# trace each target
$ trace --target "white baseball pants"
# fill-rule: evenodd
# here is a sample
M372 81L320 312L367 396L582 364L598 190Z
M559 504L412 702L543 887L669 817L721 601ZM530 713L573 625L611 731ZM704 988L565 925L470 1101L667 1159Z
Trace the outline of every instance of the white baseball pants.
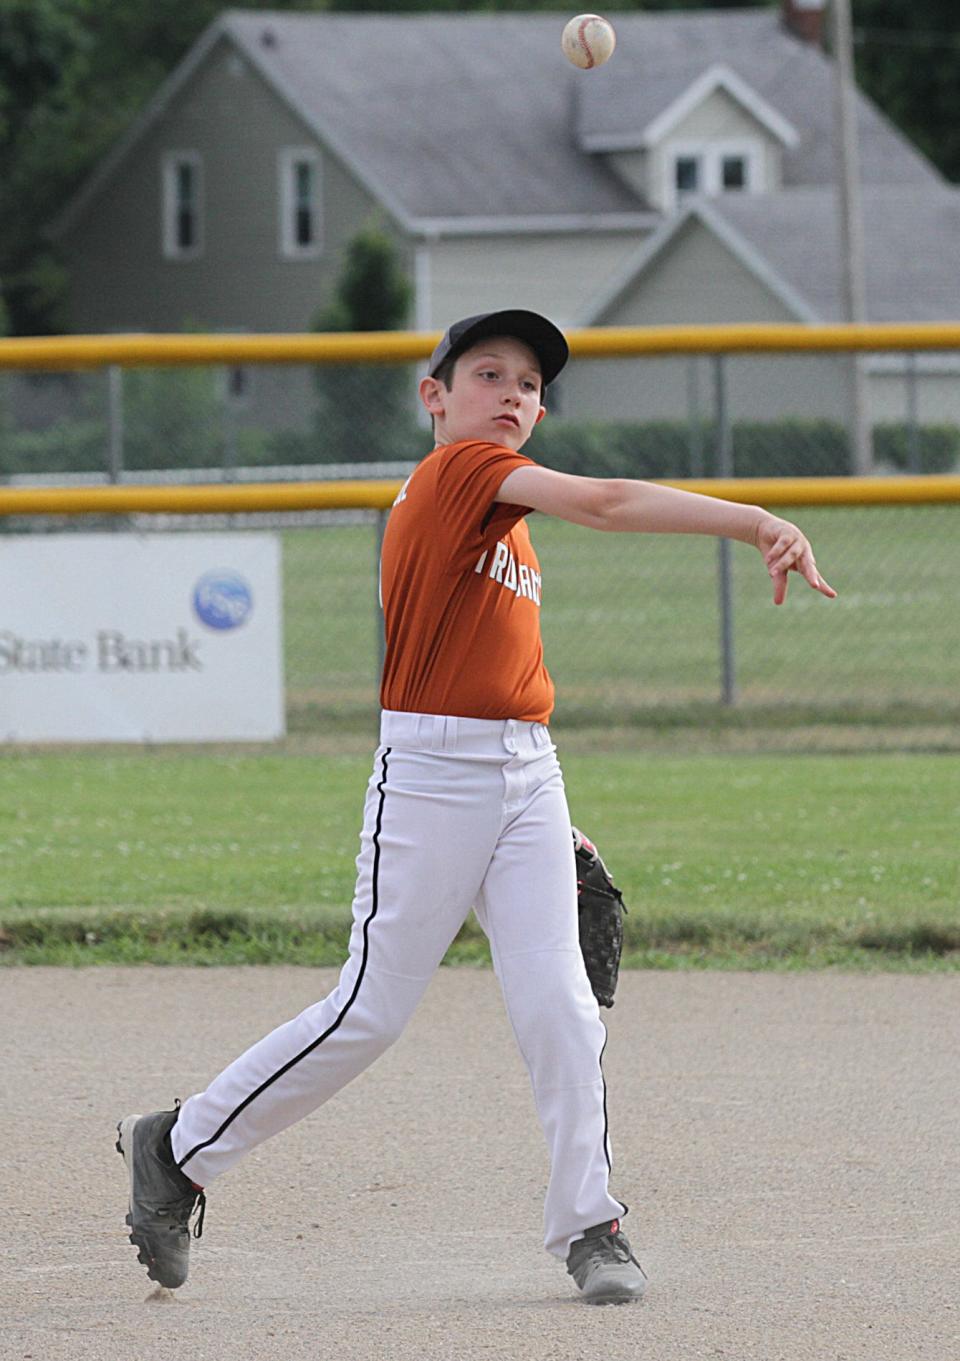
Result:
M545 1205L545 1247L560 1258L587 1227L622 1216L626 1208L609 1194L610 1150L601 1059L606 1035L579 950L574 854L561 772L547 728L540 724L385 712L366 801L349 955L332 993L262 1039L223 1071L205 1091L186 1100L171 1134L174 1154L185 1174L206 1186L254 1146L312 1112L369 1065L398 1038L472 906L488 939L514 1034L527 1067L552 1163Z

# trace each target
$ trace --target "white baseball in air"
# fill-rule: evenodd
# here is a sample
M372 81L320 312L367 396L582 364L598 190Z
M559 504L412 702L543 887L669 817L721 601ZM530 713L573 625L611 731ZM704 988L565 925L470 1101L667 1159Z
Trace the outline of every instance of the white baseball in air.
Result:
M562 49L569 62L582 69L589 69L603 64L612 56L616 43L616 34L610 22L603 17L593 14L582 14L570 20L564 28L561 39Z

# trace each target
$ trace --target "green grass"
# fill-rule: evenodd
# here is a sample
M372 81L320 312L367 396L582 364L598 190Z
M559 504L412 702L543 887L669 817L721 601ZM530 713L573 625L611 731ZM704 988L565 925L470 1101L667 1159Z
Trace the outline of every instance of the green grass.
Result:
M660 967L815 967L956 968L960 959L960 876L955 847L960 795L954 758L913 754L844 756L666 756L649 752L587 754L576 741L564 764L573 819L597 839L630 908L626 922L628 963ZM202 963L277 962L336 965L344 956L368 757L163 751L6 754L0 761L0 959L10 963L177 962ZM451 952L451 961L483 961L486 947L471 919Z
M789 511L809 533L823 571L841 593L838 601L828 603L794 578L785 607L773 607L766 575L755 549L733 545L734 635L738 692L743 712L769 714L785 707L828 721L874 721L895 707L905 719L937 731L930 745L960 746L960 620L952 604L960 571L959 509L949 506ZM543 630L547 662L558 688L557 718L568 725L619 722L658 725L692 704L698 721L719 699L720 678L716 543L698 537L603 535L536 515L530 525L544 574ZM285 658L291 730L315 732L333 717L340 722L373 714L376 702L375 545L372 525L284 532Z
M841 599L828 603L794 582L787 605L775 610L759 557L741 544L733 548L738 707L719 707L715 543L695 538L603 536L535 516L533 534L544 571L543 627L548 664L558 686L558 721L573 815L599 841L632 908L626 922L628 961L661 967L844 967L955 968L960 957L960 882L954 849L960 797L950 752L960 750L960 626L953 602L960 565L956 507L797 511ZM0 960L8 962L340 962L345 952L358 834L376 711L375 535L370 524L283 532L285 659L290 739L276 750L9 751L0 757ZM449 957L482 962L487 951L474 923L467 923Z

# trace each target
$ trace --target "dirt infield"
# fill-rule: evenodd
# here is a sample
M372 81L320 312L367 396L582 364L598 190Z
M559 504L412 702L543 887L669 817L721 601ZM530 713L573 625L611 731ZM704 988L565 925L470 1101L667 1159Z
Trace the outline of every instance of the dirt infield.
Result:
M616 1163L613 1190L633 1207L625 1226L652 1282L642 1306L596 1310L580 1302L562 1266L543 1252L539 1233L546 1158L528 1087L489 971L441 970L402 1041L326 1108L262 1148L210 1190L204 1237L194 1248L192 1278L180 1292L155 1297L124 1230L126 1179L112 1144L117 1117L189 1095L252 1039L325 993L335 975L307 969L0 970L4 1216L0 1247L0 1357L49 1361L238 1358L244 1361L523 1359L761 1358L765 1361L906 1361L960 1356L960 1138L960 977L629 973L622 979L605 1061Z

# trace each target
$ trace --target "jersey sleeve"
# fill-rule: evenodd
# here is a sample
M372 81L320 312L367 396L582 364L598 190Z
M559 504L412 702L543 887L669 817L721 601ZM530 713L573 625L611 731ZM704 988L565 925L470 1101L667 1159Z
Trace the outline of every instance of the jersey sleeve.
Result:
M518 467L534 466L531 458L503 446L478 441L452 446L438 475L437 486L438 530L448 569L458 571L475 562L477 556L497 542L515 524L529 512L529 507L497 502L494 498L506 476Z

